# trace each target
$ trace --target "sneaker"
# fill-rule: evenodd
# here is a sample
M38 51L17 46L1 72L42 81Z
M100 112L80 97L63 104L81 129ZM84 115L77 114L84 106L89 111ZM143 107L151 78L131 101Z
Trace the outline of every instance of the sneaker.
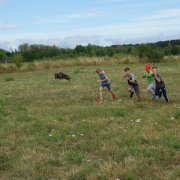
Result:
M97 101L97 103L100 103L104 101L100 99L100 100Z
M133 91L130 95L130 98L132 98L134 94L134 93Z
M153 99L156 99L157 96L155 95L153 95Z
M170 103L168 100L167 103Z
M113 99L117 98L115 96L115 92L113 95Z
M158 98L161 100L164 98L162 96Z

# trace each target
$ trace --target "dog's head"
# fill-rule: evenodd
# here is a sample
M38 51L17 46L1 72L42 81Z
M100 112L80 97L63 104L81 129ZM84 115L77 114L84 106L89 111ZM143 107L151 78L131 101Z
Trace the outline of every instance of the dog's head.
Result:
M70 81L71 78L67 75L66 74L65 79Z

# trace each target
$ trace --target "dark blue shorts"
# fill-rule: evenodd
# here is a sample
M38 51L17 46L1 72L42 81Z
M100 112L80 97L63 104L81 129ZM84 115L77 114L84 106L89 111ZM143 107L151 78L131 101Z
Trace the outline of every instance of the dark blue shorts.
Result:
M109 91L110 89L111 91L111 83L106 84L102 83L101 83L100 87L104 87L102 88L107 87Z

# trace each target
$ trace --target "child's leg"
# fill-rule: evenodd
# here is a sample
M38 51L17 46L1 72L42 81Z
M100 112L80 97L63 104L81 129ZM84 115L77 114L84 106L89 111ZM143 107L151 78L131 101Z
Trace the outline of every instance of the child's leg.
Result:
M137 96L140 102L141 97L140 99L140 95L137 95Z
M166 102L170 102L169 101L168 97L166 93L166 88L164 87L162 88L161 88L163 95L166 100Z
M113 96L114 93L113 90L109 90L110 94L111 92Z
M131 85L128 86L128 91L131 93L133 93L133 86Z
M113 97L114 100L115 98L115 93L114 93L112 89L111 91L111 84L110 82L107 86L109 92L112 93Z
M106 87L107 87L109 92L113 94L112 95L115 93L111 90L111 83L107 84Z
M148 87L147 89L154 97L155 93L152 89L155 89L155 83L151 83Z
M140 102L141 97L140 99L140 95L139 86L134 86L134 89L137 96Z
M102 93L103 87L99 87L99 95L101 100L103 100L102 97Z
M155 94L157 97L158 95L161 100L162 96L162 92L161 88L156 87L155 92Z
M155 95L158 96L162 95L160 94L160 90L157 86L155 90Z

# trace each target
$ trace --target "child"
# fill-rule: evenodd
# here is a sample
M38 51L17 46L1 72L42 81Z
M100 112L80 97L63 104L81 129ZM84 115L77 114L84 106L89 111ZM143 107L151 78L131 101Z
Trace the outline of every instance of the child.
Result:
M167 103L169 103L169 100L167 95L166 92L165 84L161 77L161 76L158 72L158 71L157 67L153 67L152 69L154 80L155 78L156 84L155 95L160 97L161 98L163 92L164 99L165 98ZM163 91L160 91L161 90Z
M111 83L106 74L105 75L105 71L104 73L99 67L98 69L97 67L96 72L99 76L101 80L97 80L97 82L101 82L101 84L99 88L99 90L100 100L97 101L98 103L103 102L102 95L102 91L105 86L107 87L110 93L112 93L113 99L115 99L115 94L111 89Z
M147 65L145 69L146 71L144 73L143 78L147 77L147 79L149 83L149 85L147 89L152 95L154 100L155 98L156 100L157 95L156 97L155 92L156 86L152 71L151 70L151 66L149 65Z
M130 98L132 98L134 93L132 90L134 88L136 94L140 102L140 93L138 83L135 78L133 74L130 72L130 68L126 67L128 68L125 68L125 72L126 74L122 77L124 78L125 76L127 80L129 85L128 90L131 94L130 93Z

